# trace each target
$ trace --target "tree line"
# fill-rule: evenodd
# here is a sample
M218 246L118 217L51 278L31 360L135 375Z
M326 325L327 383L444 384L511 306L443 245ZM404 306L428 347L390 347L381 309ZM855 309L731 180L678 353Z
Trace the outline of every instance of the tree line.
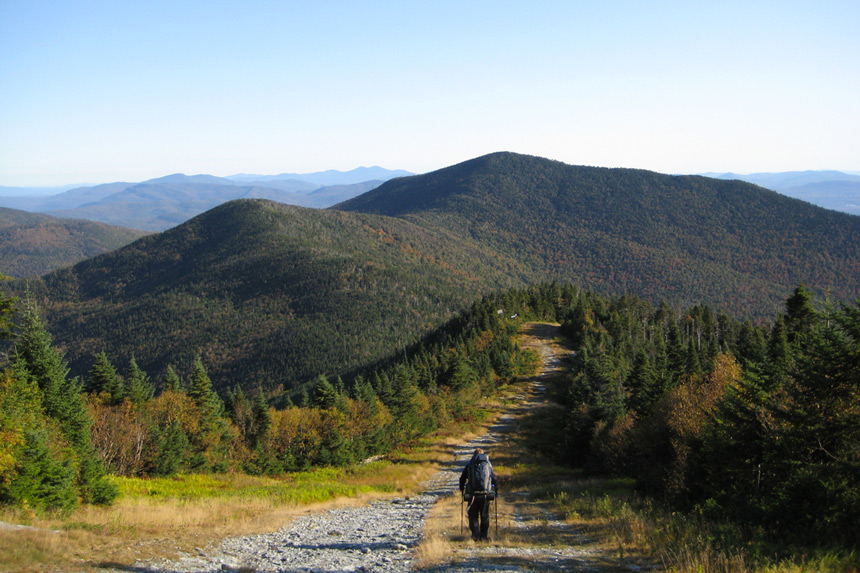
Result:
M130 356L127 368L120 372L104 351L95 355L87 376L73 379L33 300L19 301L16 315L12 299L4 298L0 307L4 337L13 338L0 381L0 501L41 510L70 510L80 503L110 504L118 493L107 476L166 476L181 472L212 472L241 471L254 474L275 474L317 466L349 464L387 451L417 438L451 420L469 416L477 400L492 393L496 387L535 367L536 358L516 345L517 325L499 307L499 299L484 298L412 347L345 381L322 374L300 396L278 408L272 407L262 389L250 390L239 381L221 396L214 390L202 358L194 359L190 375L183 379L171 365L162 380L153 381Z
M678 509L737 524L746 536L758 536L809 545L811 539L857 547L860 542L860 365L860 307L818 303L802 284L786 299L784 311L768 324L742 323L699 305L680 312L664 305L656 307L632 297L605 298L588 293L575 301L562 326L576 347L571 373L559 387L559 399L566 405L564 457L592 472L634 477L638 488Z

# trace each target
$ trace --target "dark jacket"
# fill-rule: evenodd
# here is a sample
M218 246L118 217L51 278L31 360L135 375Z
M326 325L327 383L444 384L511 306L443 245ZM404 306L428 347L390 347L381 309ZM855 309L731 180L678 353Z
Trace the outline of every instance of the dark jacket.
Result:
M488 463L489 461L487 454L477 454L476 452L465 466L461 474L459 482L459 488L462 493L471 474L471 468L476 462L481 455ZM490 464L490 476L494 492L498 493L498 489L496 476L492 468L492 464Z

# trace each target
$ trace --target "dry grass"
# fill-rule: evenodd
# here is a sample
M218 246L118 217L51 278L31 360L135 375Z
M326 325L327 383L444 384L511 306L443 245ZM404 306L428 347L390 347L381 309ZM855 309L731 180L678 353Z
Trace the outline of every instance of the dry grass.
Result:
M27 524L27 529L0 529L0 571L96 571L110 565L128 567L138 559L164 557L174 558L227 537L270 532L282 528L298 516L341 506L360 505L378 498L412 494L439 469L439 462L450 459L454 450L466 440L484 433L500 409L499 402L486 404L487 414L482 419L457 423L437 434L392 454L385 460L343 469L325 469L273 478L257 477L238 474L218 476L182 476L164 479L116 479L122 493L117 503L109 507L82 506L68 516L51 515L37 516L29 511L10 509L0 510L0 522Z
M88 571L100 569L104 564L130 565L137 559L157 557L178 557L181 552L190 552L225 537L273 531L284 526L297 516L337 506L360 504L381 495L373 493L350 498L337 498L324 503L299 506L278 504L270 500L239 498L214 498L186 501L174 499L125 499L108 508L84 506L67 518L47 517L31 520L33 529L0 530L0 571L43 571L52 569ZM15 516L6 514L1 519L15 521Z
M414 554L415 565L420 569L444 564L450 561L453 554L453 548L452 541L459 541L459 539L453 538L450 529L450 524L456 523L457 517L459 495L454 494L441 498L431 509L425 521L422 539Z

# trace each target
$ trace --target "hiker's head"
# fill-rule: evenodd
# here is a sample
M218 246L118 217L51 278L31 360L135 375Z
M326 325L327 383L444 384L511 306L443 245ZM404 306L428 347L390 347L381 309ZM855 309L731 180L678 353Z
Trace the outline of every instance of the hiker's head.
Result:
M483 454L486 452L481 448L476 448L475 452L476 456L478 454Z

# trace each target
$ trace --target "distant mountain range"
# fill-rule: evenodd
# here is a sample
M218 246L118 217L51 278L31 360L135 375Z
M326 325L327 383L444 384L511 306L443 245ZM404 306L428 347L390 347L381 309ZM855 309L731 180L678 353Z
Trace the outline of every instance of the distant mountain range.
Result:
M838 171L792 171L794 172L760 173L741 175L732 173L716 174L707 174L707 176L723 179L746 181L819 206L860 216L860 176Z
M70 218L86 219L131 228L155 231L168 229L224 202L241 198L264 198L287 204L318 208L324 208L365 192L386 180L409 174L401 170L389 170L378 167L363 167L348 172L332 171L304 174L285 174L273 176L240 175L224 178L207 175L193 175L175 174L139 183L113 183L69 189L53 195L35 194L10 195L8 187L0 196L0 206Z
M149 233L85 220L66 219L0 207L0 273L17 278L38 276L53 270L67 266L126 245Z
M267 183L280 180L298 180L312 183L321 186L348 185L370 181L386 181L397 177L408 176L413 174L403 170L390 170L376 166L372 167L361 167L345 172L333 170L301 174L293 173L284 173L277 175L260 175L238 174L226 178L234 181Z
M118 363L133 355L143 368L159 377L168 364L187 370L196 354L202 355L216 386L290 390L322 373L344 376L403 349L484 292L556 279L607 294L631 293L677 307L703 303L738 317L773 317L799 282L837 302L857 299L860 288L860 218L820 208L747 183L696 176L670 176L641 170L580 167L514 153L496 153L423 175L397 178L329 209L309 209L257 199L227 202L175 227L26 283L42 303L54 338L66 351L73 373L85 374L101 349ZM181 179L179 185L199 184ZM23 281L10 286L23 290Z

